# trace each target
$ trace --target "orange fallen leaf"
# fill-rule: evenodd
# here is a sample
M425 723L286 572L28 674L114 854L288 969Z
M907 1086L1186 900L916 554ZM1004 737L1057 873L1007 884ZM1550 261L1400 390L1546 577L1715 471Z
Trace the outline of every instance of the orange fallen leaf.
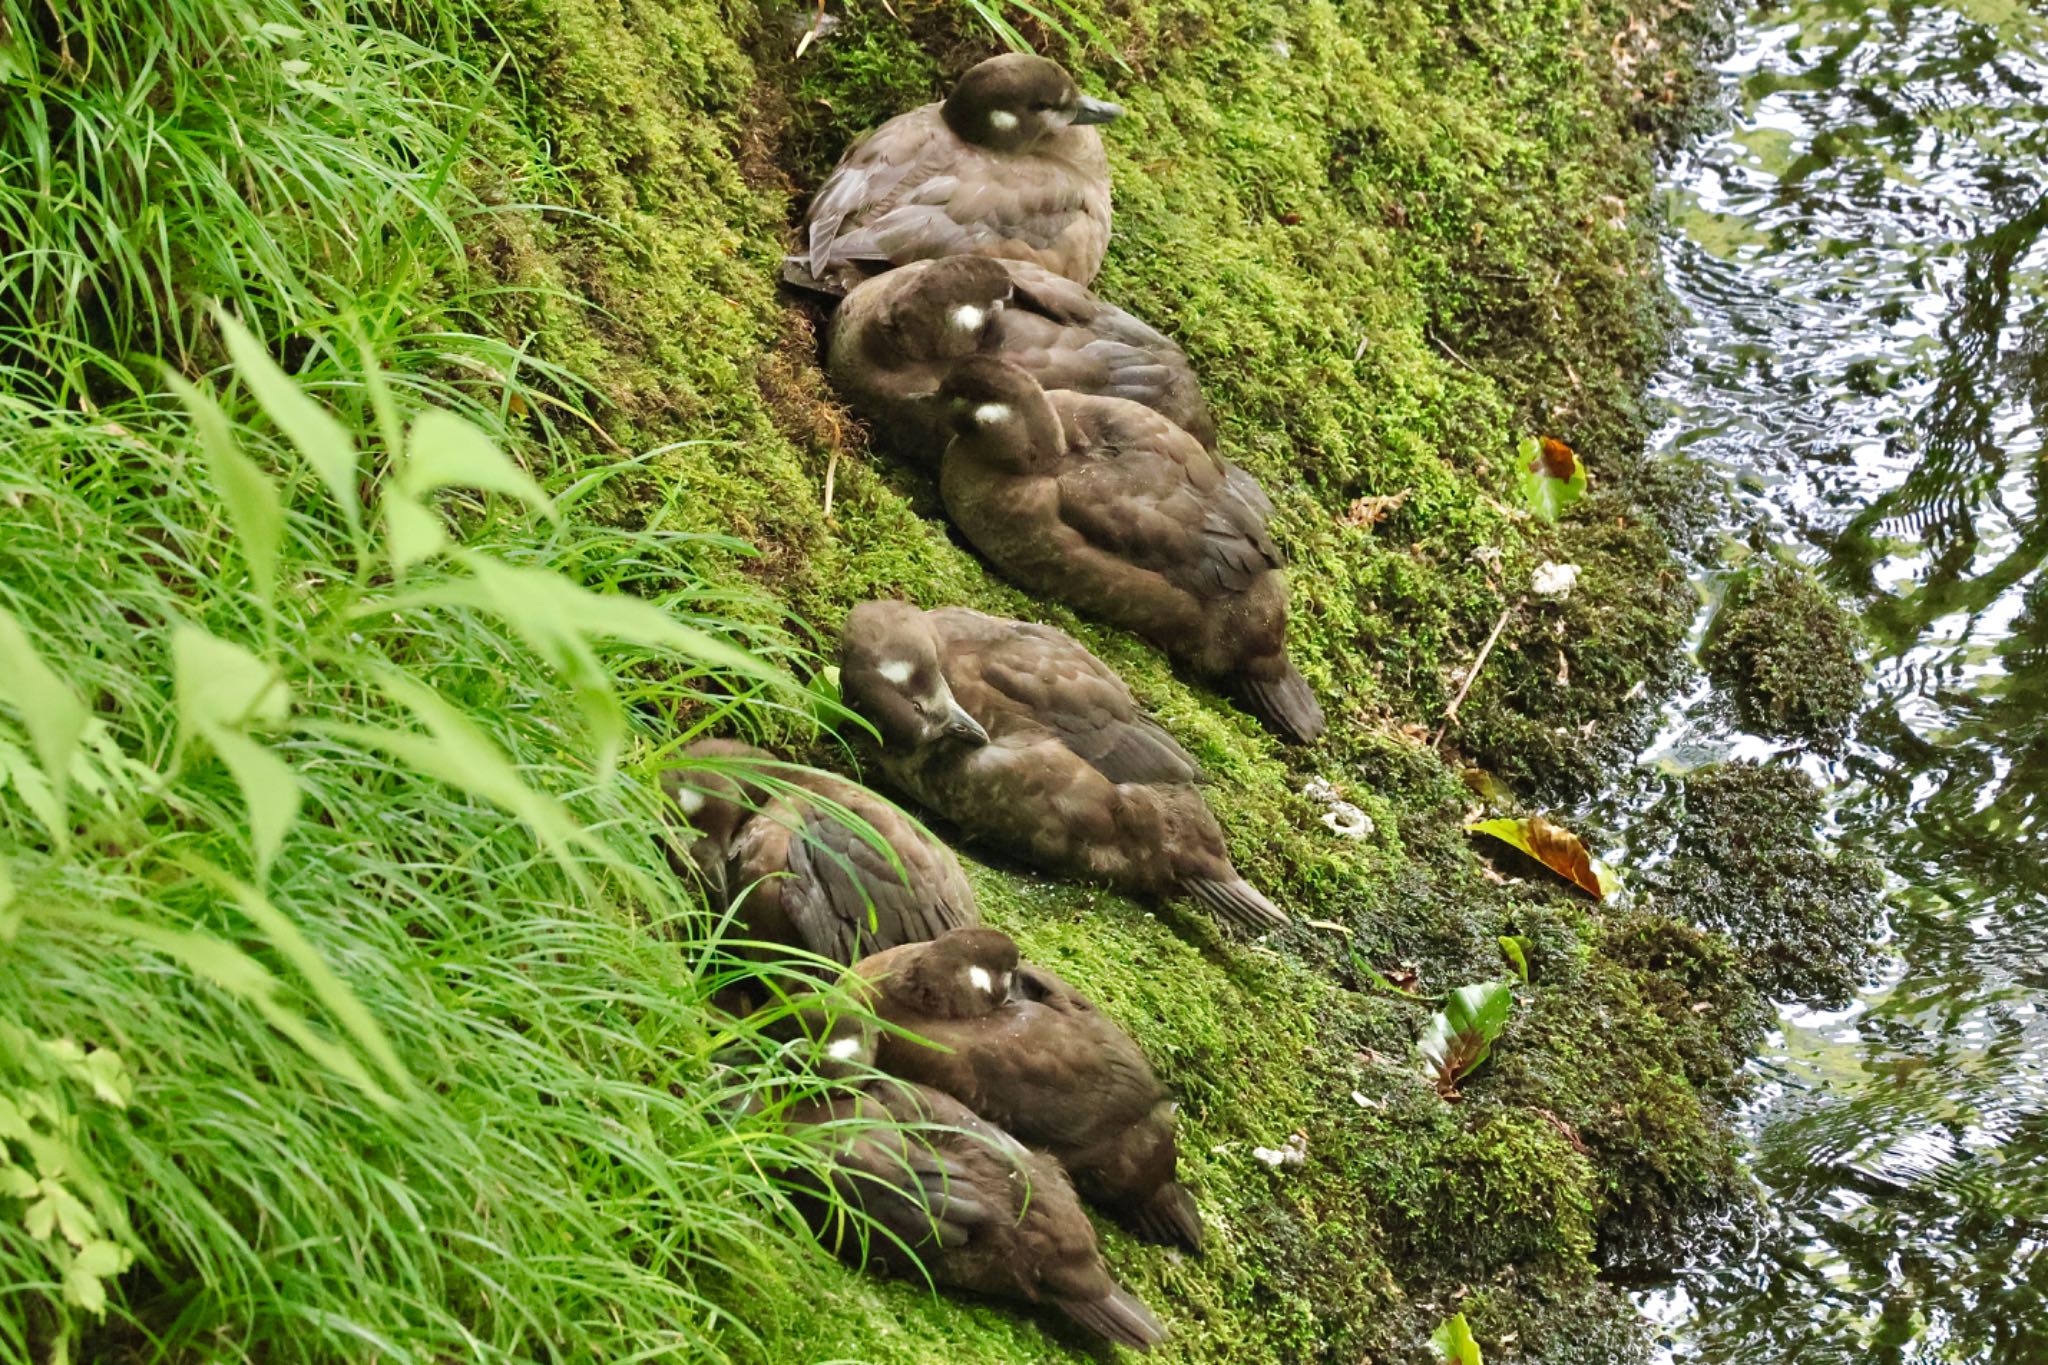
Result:
M1577 458L1572 448L1555 438L1543 437L1539 441L1539 450L1536 459L1531 461L1529 468L1532 473L1539 472L1547 477L1570 481L1577 467Z
M1518 849L1598 899L1602 899L1619 888L1619 883L1610 869L1591 856L1578 836L1540 816L1534 816L1524 819L1494 819L1467 826L1469 831L1489 835Z

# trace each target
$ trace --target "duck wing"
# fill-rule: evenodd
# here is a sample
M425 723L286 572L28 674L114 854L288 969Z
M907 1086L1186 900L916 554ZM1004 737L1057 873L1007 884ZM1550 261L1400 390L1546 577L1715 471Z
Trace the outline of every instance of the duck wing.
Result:
M1061 519L1094 547L1135 566L1158 574L1178 589L1205 600L1240 594L1284 561L1266 529L1272 504L1254 479L1210 453L1190 435L1150 409L1113 399L1072 400L1060 404L1073 461L1058 477Z
M1062 631L1029 623L1018 623L1013 631L983 650L979 679L1014 702L1110 781L1118 783L1192 783L1204 778L1194 758L1138 704L1119 675Z
M933 139L922 148L918 163L890 168L885 187L880 169L865 173L859 202L869 210L850 230L834 228L835 238L821 245L814 222L811 246L814 274L835 260L906 261L966 254L1015 255L1020 247L1043 254L1065 250L1076 219L1087 210L1086 198L1071 169L1061 163L1026 157L997 159L957 141L942 147Z
M938 105L928 105L893 118L857 139L815 195L807 214L808 261L811 275L822 280L833 262L863 258L864 254L856 242L860 234L842 232L850 218L857 228L866 215L878 207L886 209L906 184L914 185L929 176L943 157L950 134L937 115Z
M817 806L807 806L798 835L790 840L788 863L792 876L782 887L782 909L808 949L846 965L878 949L931 939L951 928L978 923L973 897L956 860L945 848L921 836L900 813L874 802L847 803L844 792L828 792L881 834L888 848L877 847L872 837Z
M1163 414L1212 449L1216 440L1214 422L1186 356L1176 343L1129 313L1102 300L1069 279L1026 263L1010 262L1014 285L1010 306L999 317L1003 352L1032 372L1046 389L1069 389L1136 402Z
M932 1246L951 1248L967 1245L975 1230L1007 1211L976 1188L974 1167L913 1130L869 1128L841 1145L835 1153L830 1176L832 1191L843 1201L870 1216L886 1234L914 1252ZM869 1245L867 1258L887 1260L893 1246ZM859 1230L847 1227L840 1232L842 1241L859 1237Z

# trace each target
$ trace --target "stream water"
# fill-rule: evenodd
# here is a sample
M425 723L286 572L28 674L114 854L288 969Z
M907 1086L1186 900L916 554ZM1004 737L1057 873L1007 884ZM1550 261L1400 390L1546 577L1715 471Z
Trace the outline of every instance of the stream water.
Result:
M2048 447L2048 8L2025 0L1800 0L1746 14L1723 74L1728 120L1669 170L1669 268L1688 317L1682 345L1658 387L1671 412L1663 444L1712 463L1733 482L1744 517L1813 565L1861 612L1876 645L1869 709L1839 760L1801 760L1830 791L1839 834L1878 855L1891 878L1884 966L1850 1009L1824 1014L1787 1008L1757 1069L1761 1085L1743 1116L1767 1210L1761 1230L1639 1297L1662 1328L1667 1362L2048 1362L2048 735ZM1773 746L1730 730L1704 696L1676 707L1651 759L1682 767Z

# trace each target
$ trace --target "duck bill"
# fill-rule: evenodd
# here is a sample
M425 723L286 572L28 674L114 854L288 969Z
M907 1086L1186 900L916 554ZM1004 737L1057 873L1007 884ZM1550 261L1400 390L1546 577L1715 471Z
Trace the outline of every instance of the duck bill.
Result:
M1083 95L1079 99L1072 122L1078 125L1103 124L1111 122L1123 116L1125 112L1121 105Z
M986 745L991 740L983 726L969 713L955 701L949 701L946 720L941 730L941 736L962 740L977 745Z

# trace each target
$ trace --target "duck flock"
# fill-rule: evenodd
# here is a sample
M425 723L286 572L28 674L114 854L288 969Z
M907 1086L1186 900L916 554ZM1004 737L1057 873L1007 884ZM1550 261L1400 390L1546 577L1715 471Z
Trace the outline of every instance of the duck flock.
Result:
M1233 696L1287 741L1310 742L1324 729L1322 710L1285 650L1289 594L1263 488L1216 452L1217 430L1186 356L1168 337L1090 292L1111 230L1108 163L1094 126L1121 116L1049 59L1012 53L975 65L945 100L900 115L856 141L811 201L805 251L784 264L790 283L837 300L825 358L833 382L897 455L937 470L945 511L978 553L1022 589L1134 632ZM1105 1340L1142 1351L1165 1337L1159 1318L1111 1277L1080 1201L1096 1205L1147 1239L1199 1253L1203 1226L1193 1195L1178 1181L1173 1103L1134 1041L1084 996L980 923L973 893L954 854L880 796L841 778L792 767L764 781L759 749L706 739L667 787L695 835L689 857L760 950L779 944L840 964L873 1017L811 1015L804 1030L814 1069L855 1083L790 1111L792 1124L822 1126L838 1201L860 1208L881 1231L861 1237L819 1216L820 1236L856 1264L1055 1308ZM963 832L1048 873L1151 896L1185 895L1252 933L1286 925L1288 917L1234 869L1194 761L1104 662L1059 629L965 609L874 600L851 611L839 646L842 699L881 736L880 763L895 786ZM889 1118L908 1128L847 1123Z

